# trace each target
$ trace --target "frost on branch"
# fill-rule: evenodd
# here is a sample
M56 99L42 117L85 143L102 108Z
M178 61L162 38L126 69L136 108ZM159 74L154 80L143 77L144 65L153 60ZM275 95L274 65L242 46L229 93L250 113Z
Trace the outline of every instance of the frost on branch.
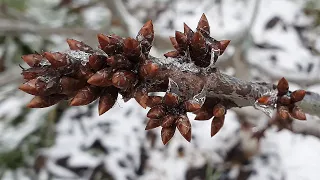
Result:
M145 130L161 127L161 137L164 144L168 143L177 129L187 141L191 141L191 134L192 130L190 120L187 115L187 111L196 114L195 120L208 120L212 118L211 131L212 137L222 128L227 110L234 107L254 106L256 102L264 106L277 108L278 114L281 119L286 120L290 117L301 119L305 119L304 113L295 103L303 99L305 92L301 90L292 92L288 91L288 84L286 80L280 80L277 87L271 84L263 83L247 82L222 74L215 65L219 56L223 54L230 41L226 40L218 41L210 36L210 28L206 16L202 15L195 32L184 23L184 32L176 31L175 37L169 37L175 50L164 54L165 58L154 57L149 54L154 37L152 21L148 21L141 29L135 38L123 38L116 35L97 34L99 46L96 50L82 42L71 39L66 40L71 50L64 52L45 52L41 54L24 55L22 59L31 67L21 71L26 82L19 87L23 91L35 96L27 106L31 108L41 108L53 105L63 100L69 100L71 106L77 106L86 105L99 99L99 115L103 114L113 107L120 93L126 102L133 97L143 108L150 107L147 117L149 118ZM153 92L166 92L164 97L149 95ZM266 92L277 92L277 95L267 96Z

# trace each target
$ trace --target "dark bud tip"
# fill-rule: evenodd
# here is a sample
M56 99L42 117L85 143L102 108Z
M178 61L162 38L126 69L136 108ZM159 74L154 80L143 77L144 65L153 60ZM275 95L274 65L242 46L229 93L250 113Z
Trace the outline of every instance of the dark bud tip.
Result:
M99 101L98 111L100 116L101 115L103 114L113 107L117 99L118 95L117 91L115 89L111 88L108 88L110 89L106 89L100 96Z
M161 125L161 121L158 119L149 119L145 128L145 130L148 130L156 128L160 126Z
M230 40L223 40L219 41L219 43L220 55L222 55L225 51L230 42Z
M277 86L278 94L279 95L283 95L287 94L287 93L289 89L289 85L287 80L283 77L283 78L280 79Z
M165 109L162 105L159 105L152 107L147 114L147 117L153 119L157 119L162 118L165 114Z
M21 57L25 63L26 62L30 67L33 67L39 65L43 58L41 55L37 54L27 54L29 55L24 55Z
M202 15L198 23L197 30L203 33L204 32L209 35L210 33L210 27L206 16L204 15L206 14L202 14Z
M164 145L166 145L174 135L176 127L175 126L171 126L171 127L162 128L161 131L161 138Z
M225 116L221 116L223 117L216 117L212 120L211 129L211 137L212 137L218 133L222 127L224 123Z

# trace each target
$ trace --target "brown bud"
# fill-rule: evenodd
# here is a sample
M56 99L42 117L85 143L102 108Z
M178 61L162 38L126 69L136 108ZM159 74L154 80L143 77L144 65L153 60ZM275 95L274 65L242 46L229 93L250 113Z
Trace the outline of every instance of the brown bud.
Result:
M78 106L85 105L89 104L95 100L98 96L97 88L93 86L86 86L78 91L74 98L71 100L70 105L73 106Z
M78 50L86 52L88 52L88 53L93 51L92 47L91 47L88 45L80 41L79 41L72 39L67 39L67 42L71 50Z
M172 115L167 115L163 117L162 120L161 126L164 127L169 127L175 124L176 120L176 116Z
M291 97L291 101L294 103L302 100L304 97L306 93L304 90L295 90L297 91L293 91L290 96Z
M210 35L210 27L207 19L205 15L206 14L202 14L202 15L198 23L197 30L201 32L201 33L205 32L206 34Z
M289 117L289 112L288 107L284 106L279 106L277 110L278 114L280 118L280 119L285 120L287 120Z
M280 101L281 104L285 105L289 105L291 102L291 98L289 96L285 95L284 95L282 96L281 96L279 101Z
M220 42L219 40L219 44L220 54L218 55L222 55L225 51L230 42L230 40L221 40Z
M149 96L147 103L148 108L149 107L153 107L162 103L162 97L160 96Z
M87 65L80 65L78 70L75 75L75 78L80 79L88 80L90 77L94 75L94 73L89 64L85 64Z
M175 38L177 43L178 43L180 50L186 50L187 46L188 46L187 39L186 35L183 33L179 31L176 31L175 34Z
M211 137L212 137L219 132L219 131L222 127L224 123L225 117L226 116L222 116L220 117L216 117L212 120L211 129Z
M188 41L190 41L194 33L190 27L186 24L184 22L184 33L187 37Z
M166 93L163 99L163 103L167 105L167 106L174 107L178 106L179 104L179 96L177 94L168 92L169 93Z
M176 50L179 50L179 46L175 38L176 37L171 37L170 35L170 40L173 46Z
M28 69L22 70L22 73L20 74L22 74L24 79L27 80L35 79L37 77L43 75L47 72L48 72L49 68L47 67L33 67Z
M143 90L139 90L135 92L134 95L135 100L136 100L145 110L147 106L147 102L149 98L147 92L144 92Z
M49 53L51 52L44 52L43 55L50 63L51 65L51 67L56 68L65 66L69 64L69 62L65 54L58 52Z
M164 106L160 105L158 105L153 107L148 111L147 116L147 117L153 119L157 119L162 118L165 114L165 110Z
M195 51L200 52L204 52L205 54L206 48L206 44L205 40L203 36L200 32L196 32L195 34L194 32L194 35L191 40L191 46L194 52Z
M187 132L191 131L191 124L187 116L188 115L182 115L180 116L179 116L176 122L176 125L182 136L190 142L191 138L192 137L184 137L189 133Z
M107 64L114 68L121 69L131 69L133 66L132 62L129 61L125 56L118 54L115 55L107 58Z
M193 62L194 60L195 65L202 67L207 67L210 63L211 56L208 52L205 40L203 36L200 32L197 31L194 35L191 40L190 49L190 56L192 60Z
M187 112L193 112L198 110L202 107L201 106L200 104L195 102L191 100L186 101L184 102L184 106Z
M140 43L142 48L142 51L147 54L150 51L152 43L154 38L154 34L153 25L151 20L150 20L144 24L144 25L140 30L136 38Z
M196 116L194 120L208 120L212 118L213 117L212 110L210 113L208 110L204 109L200 109L200 110L196 112Z
M102 50L104 50L108 45L109 47L110 41L110 40L106 35L102 34L98 34L97 37L98 37L98 41Z
M112 84L112 79L111 81L112 75L112 69L110 68L105 68L98 71L92 76L89 78L87 82L90 84L97 86L104 87L111 86Z
M139 57L141 53L139 43L138 41L132 38L129 37L124 40L124 47L123 49L126 56L133 57Z
M33 79L19 86L19 89L29 94L33 95L37 95L39 93L36 87L36 85L37 79Z
M218 104L214 106L213 111L213 116L217 117L221 117L225 115L226 111L226 109L222 104Z
M271 97L269 96L263 96L261 97L257 100L259 104L266 105L270 105L270 101Z
M106 58L104 56L92 55L89 57L89 61L88 62L91 68L97 71L101 69L105 66L106 62Z
M283 78L280 79L277 86L278 94L279 95L283 95L287 94L287 93L289 89L289 85L287 80L283 77Z
M179 53L178 51L171 51L164 54L164 55L167 59L169 57L174 58L178 57Z
M297 106L295 106L290 113L293 118L300 120L306 120L306 115L303 111L302 109Z
M34 67L39 65L43 58L41 55L37 54L27 54L29 55L24 55L21 57L25 63L26 62L30 67Z
M69 77L63 76L62 78L61 76L60 82L61 90L61 94L65 94L68 95L72 94L77 90L83 87L85 83L83 83L76 79Z
M124 89L125 90L135 85L137 79L134 73L130 71L122 71L120 70L113 74L112 78L112 82L114 86L120 89Z
M105 89L100 96L99 101L99 108L98 106L99 115L101 115L103 114L113 107L116 101L118 96L118 92L117 91L114 87L110 87L110 88Z
M149 119L145 128L145 130L148 130L156 128L160 126L161 125L161 121L158 119Z
M67 97L66 95L56 94L55 95L45 96L35 96L27 105L28 108L42 108L51 106L57 103L62 100L67 99Z
M145 78L151 78L155 77L158 72L159 68L160 67L156 64L151 62L148 62L146 63L140 67L140 77Z
M166 145L169 141L174 135L176 127L175 126L171 126L171 127L162 128L161 131L161 136L163 144Z

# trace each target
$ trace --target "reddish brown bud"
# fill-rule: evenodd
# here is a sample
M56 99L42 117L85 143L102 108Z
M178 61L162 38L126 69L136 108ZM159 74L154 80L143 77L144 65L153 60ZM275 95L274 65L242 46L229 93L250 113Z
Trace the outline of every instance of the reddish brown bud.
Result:
M115 88L111 87L106 89L105 89L103 93L100 95L99 102L99 108L98 106L99 115L101 115L103 114L113 107L117 99L118 95L117 90Z
M147 54L150 51L152 43L154 38L154 34L153 25L151 20L150 20L144 24L144 25L140 30L136 38L140 43L142 48L142 51Z
M230 42L230 40L221 40L220 42L219 40L219 44L220 54L218 55L222 55L225 51Z
M162 118L165 114L165 110L164 106L160 105L158 105L153 107L152 107L147 114L147 117L153 119L157 119Z
M170 40L173 46L176 50L179 50L179 46L175 38L176 37L171 37L170 35Z
M97 71L101 69L105 66L106 62L106 58L104 56L92 55L89 57L89 61L88 62L91 68Z
M106 68L102 69L96 72L94 75L89 78L87 82L90 84L97 86L104 87L113 85L112 84L112 79L111 81L112 75L112 69L110 68Z
M190 27L186 24L184 22L184 33L187 37L188 41L190 41L194 33Z
M72 94L77 90L83 87L84 85L84 83L82 83L78 80L70 77L63 76L60 80L61 92L61 94L65 94L68 95Z
M117 71L117 72L113 74L112 78L112 82L114 86L120 89L125 89L125 90L135 85L136 81L136 77L134 73L130 71Z
M291 98L289 96L285 95L284 95L282 96L281 96L279 101L280 101L281 104L285 105L289 105L291 102Z
M186 35L183 33L179 31L176 31L175 33L175 37L176 41L181 49L182 50L186 50L187 46L188 46L187 39Z
M147 106L147 102L149 98L147 93L141 90L138 91L137 90L134 94L134 97L137 102L138 102L145 110Z
M277 110L278 114L280 118L280 119L285 120L287 120L289 117L289 112L288 107L284 106L279 106Z
M179 130L181 134L186 140L190 142L191 138L191 137L187 136L189 131L191 131L191 124L187 116L186 115L183 115L179 116L176 122L178 130ZM191 136L191 133L190 134Z
M174 58L178 57L179 53L178 51L171 51L164 54L164 55L167 59L169 57Z
M87 65L80 65L78 70L75 75L75 78L80 79L88 80L90 77L94 75L94 73L91 68L89 64L85 64Z
M36 85L37 79L33 79L29 81L24 83L25 84L21 84L19 87L19 89L27 93L33 95L37 95L38 93L38 89L37 91Z
M164 127L169 127L173 125L174 125L174 124L176 121L176 116L172 115L167 115L162 118L162 122L161 126Z
M107 63L107 64L111 66L112 67L119 69L131 69L133 66L132 62L129 61L125 56L118 54L113 56L112 56L106 59Z
M283 77L283 78L280 79L277 86L278 94L279 95L283 95L287 94L287 93L289 89L289 85L287 80Z
M269 96L263 96L261 97L257 100L259 104L265 105L269 105L270 103L270 101L271 97Z
M29 55L24 55L21 57L25 63L26 62L30 67L38 66L42 60L43 58L41 55L37 54L27 54Z
M147 62L147 63L141 66L140 69L140 76L143 78L153 78L158 73L159 67L157 64L151 62Z
M58 52L51 53L49 52L44 52L43 55L50 63L51 65L51 67L55 68L62 67L68 65L68 59L67 59L65 54Z
M67 97L66 95L56 94L55 95L45 96L35 96L27 105L28 108L42 108L51 106L57 103L62 100L66 99Z
M139 43L138 41L132 38L129 38L129 37L124 40L124 49L123 47L125 55L131 57L136 57L140 56L141 53Z
M24 79L27 80L35 79L37 77L43 75L47 72L48 72L48 67L34 67L32 68L31 68L23 70L21 74L22 74Z
M297 91L293 91L290 96L293 103L300 101L303 99L306 93L304 90L295 90Z
M210 35L210 27L207 19L205 15L206 14L202 14L202 15L198 23L197 30L201 32L201 33L205 32L206 34Z
M194 35L191 40L190 49L190 56L192 60L198 66L202 67L206 67L210 64L210 60L211 56L208 52L205 40L202 34L198 31L194 34Z
M153 107L162 103L162 97L160 96L149 96L147 103L148 108L149 107Z
M217 117L221 117L225 115L226 111L226 109L222 104L218 104L214 106L213 111L213 116Z
M104 50L108 45L109 47L110 41L110 40L106 35L102 34L98 34L97 37L98 37L98 41L102 50Z
M158 119L149 119L145 128L145 130L148 130L156 128L160 126L161 125L161 121Z
M306 120L306 115L303 111L302 109L297 106L295 106L290 113L293 118L300 120Z
M90 104L92 102L98 97L97 88L92 86L86 86L78 91L74 98L71 100L70 105L73 106L77 106Z
M211 137L212 137L219 132L219 131L222 127L224 123L225 117L226 116L222 116L220 117L216 117L212 120L211 129Z
M171 107L175 107L179 105L179 96L176 94L172 93L168 92L170 93L166 93L163 99L163 103Z
M184 106L187 112L193 112L198 110L202 107L201 106L200 104L195 102L191 100L187 101L185 101L184 104Z
M194 120L208 120L212 118L213 117L212 110L210 113L209 111L204 109L200 109L197 113L196 111L196 116Z
M161 131L161 136L163 144L166 145L169 141L174 135L176 127L175 126L171 126L171 127L162 128Z
M80 41L79 41L72 39L67 39L67 42L71 50L78 50L86 52L92 52L93 48L88 45Z

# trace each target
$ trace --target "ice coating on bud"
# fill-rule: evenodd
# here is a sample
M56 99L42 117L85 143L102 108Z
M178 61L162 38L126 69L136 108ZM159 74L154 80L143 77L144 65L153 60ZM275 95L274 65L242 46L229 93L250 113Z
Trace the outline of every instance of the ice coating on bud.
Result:
M255 101L254 106L256 109L260 110L270 117L271 118L275 109L275 108L277 101L277 91L270 91L272 92L267 92L260 97L268 97L268 103L266 104L261 102L262 100L260 98Z
M89 58L91 54L89 53L87 53L83 51L74 50L70 50L65 52L67 55L68 60L72 61L72 62L76 61L80 61L83 66L84 66L89 62Z

